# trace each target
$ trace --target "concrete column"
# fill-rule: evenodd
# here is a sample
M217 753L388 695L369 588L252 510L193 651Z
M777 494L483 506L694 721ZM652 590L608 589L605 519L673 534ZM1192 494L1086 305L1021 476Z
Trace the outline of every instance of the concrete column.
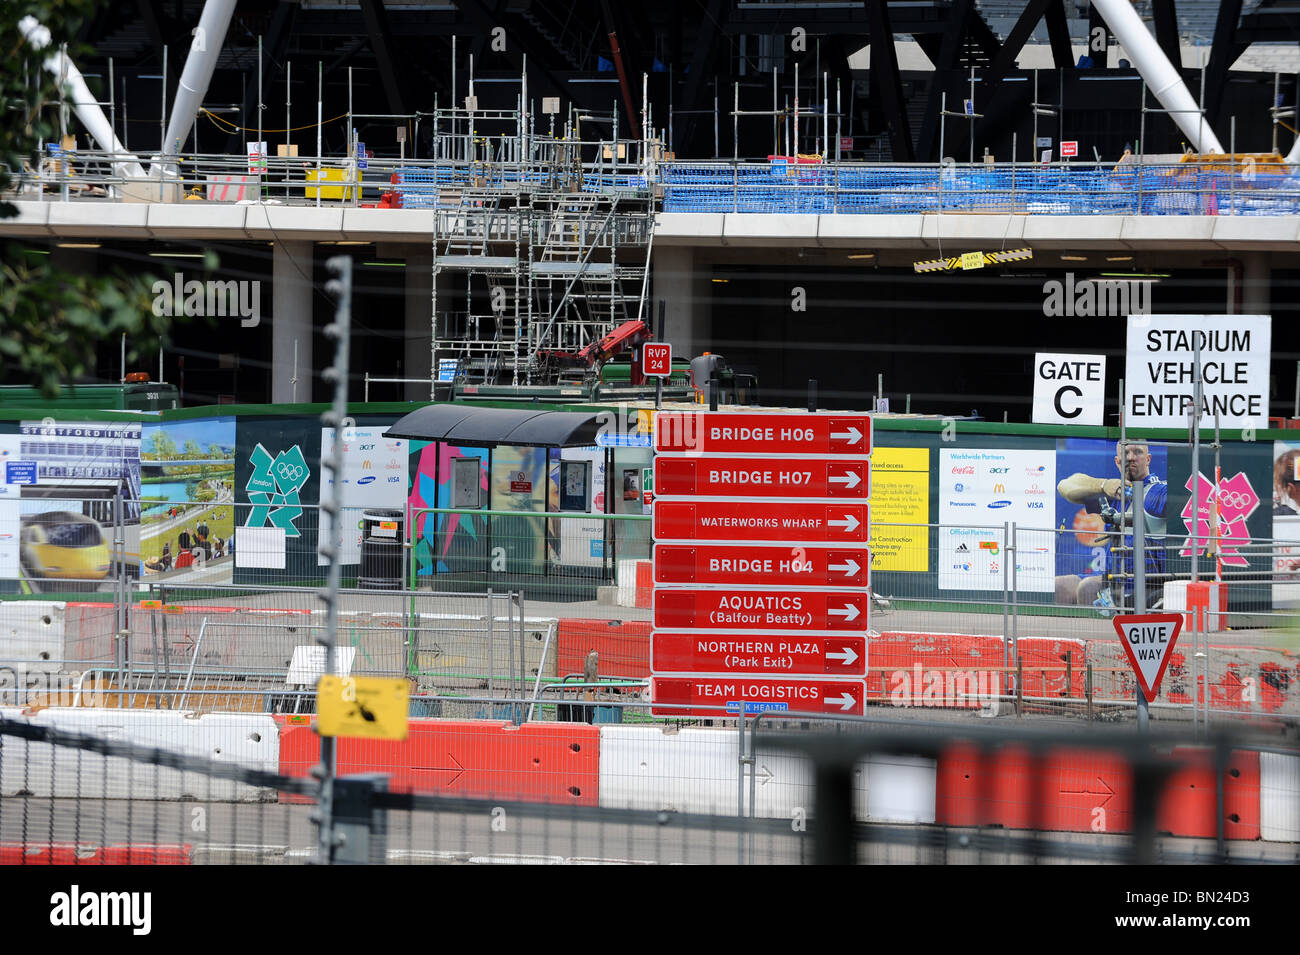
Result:
M1242 314L1271 314L1271 264L1269 252L1249 252L1240 255L1243 265Z
M313 396L313 292L312 285L314 244L309 241L276 242L273 255L272 344L272 368L271 395L273 403L310 402Z
M409 246L405 253L405 343L401 377L429 379L431 375L432 304L433 279L432 272L432 248L426 245L422 250ZM428 401L431 393L428 383L404 385L402 392L407 400Z
M657 323L659 299L666 301L666 339L672 343L674 356L689 359L711 348L711 301L706 270L699 265L693 249L673 246L659 246L654 249L652 257L652 297L649 314Z

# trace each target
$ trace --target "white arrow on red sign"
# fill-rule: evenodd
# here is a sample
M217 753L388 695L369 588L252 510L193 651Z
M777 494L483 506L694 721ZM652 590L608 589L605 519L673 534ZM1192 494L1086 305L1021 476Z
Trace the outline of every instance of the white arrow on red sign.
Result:
M1115 616L1113 623L1147 700L1152 702L1158 693L1160 685L1182 625L1183 616L1176 613L1160 614L1132 614Z
M844 564L828 564L827 570L832 571L841 571L847 576L851 577L857 574L860 570L860 566L853 558L846 558Z
M828 477L828 483L837 484L844 484L846 488L851 489L857 486L861 482L861 478L854 472L850 471L846 471L843 475L832 475Z
M835 519L831 519L827 521L828 526L837 527L843 527L845 533L851 533L859 527L860 523L853 514L845 514L843 520Z
M843 616L848 623L854 620L859 616L859 610L854 604L847 604L841 608L839 607L828 607L827 612L827 616Z
M828 660L841 660L843 666L850 666L858 659L858 655L851 646L846 646L842 648L842 652L836 651L827 652L825 655Z

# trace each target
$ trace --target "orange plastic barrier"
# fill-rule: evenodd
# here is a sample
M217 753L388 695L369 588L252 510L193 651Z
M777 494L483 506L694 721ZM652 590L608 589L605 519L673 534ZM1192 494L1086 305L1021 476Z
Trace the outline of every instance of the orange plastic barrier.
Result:
M391 791L590 805L597 805L599 770L599 729L593 725L562 723L528 723L517 727L505 721L412 719L405 741L366 740L340 737L337 742L337 774L387 773ZM320 739L313 727L289 723L287 719L276 717L280 725L280 773L304 778L319 761Z
M1021 637L1016 644L1021 661L1023 692L1025 696L1056 698L1063 697L1084 698L1086 690L1086 658L1087 642L1082 640L1035 637Z
M1300 655L1291 650L1212 644L1208 680L1211 706L1216 709L1267 714L1280 711L1290 713L1300 712ZM1117 641L1095 640L1088 643L1087 655L1094 668L1095 692L1098 699L1133 699L1136 685L1129 663ZM1189 649L1185 653L1181 643L1172 651L1159 699L1186 704L1191 702L1194 685L1201 684L1196 698L1203 703L1205 675L1198 673L1194 684Z
M192 865L192 854L193 846L188 844L167 844L149 845L116 845L104 847L100 852L104 865Z
M939 758L936 779L936 823L961 826L996 825L1008 828L1084 832L1121 832L1131 828L1132 796L1132 774L1121 758L1104 753L1079 749L1059 750L1031 757L1025 750L1009 748L981 756L973 747L963 745L954 747Z
M561 677L571 673L582 673L587 655L592 650L597 651L599 659L599 676L604 677L621 677L640 680L650 675L649 659L651 623L647 621L596 620L592 619L563 619L559 621L557 641L557 674Z
M0 844L0 865L192 865L192 844L155 844L95 846L70 844L28 845Z
M1120 757L1086 750L1060 750L1033 757L1024 750L1009 748L981 756L973 746L956 745L939 759L936 780L936 823L960 826L994 825L1009 828L1085 832L1128 832L1132 826L1133 775ZM1212 838L1217 834L1215 774L1210 750L1179 746L1168 757L1178 766L1164 782L1157 804L1157 830L1177 836ZM1224 837L1251 841L1260 838L1260 773L1258 752L1232 751L1224 776Z
M648 609L653 606L653 561L638 561L636 565L635 586L635 597L634 606Z
M102 864L99 847L73 844L48 844L40 845L0 844L0 865L97 865Z
M1209 838L1217 837L1216 784L1211 750L1180 746L1173 750L1172 757L1177 762L1187 764L1172 775L1166 784L1157 811L1157 830L1175 835ZM1226 838L1252 840L1260 839L1260 768L1258 751L1231 751L1224 775L1224 832Z
M983 704L970 694L1005 692L1007 681L1002 678L1003 652L1002 637L939 633L885 632L868 643L867 700L889 701L897 705L960 708L977 708Z

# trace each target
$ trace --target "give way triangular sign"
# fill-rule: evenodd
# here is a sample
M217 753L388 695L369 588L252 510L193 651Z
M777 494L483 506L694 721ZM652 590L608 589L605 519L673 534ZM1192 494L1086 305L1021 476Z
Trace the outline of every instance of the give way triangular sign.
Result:
M1183 616L1177 613L1120 615L1113 618L1113 623L1148 702L1155 699L1183 622Z

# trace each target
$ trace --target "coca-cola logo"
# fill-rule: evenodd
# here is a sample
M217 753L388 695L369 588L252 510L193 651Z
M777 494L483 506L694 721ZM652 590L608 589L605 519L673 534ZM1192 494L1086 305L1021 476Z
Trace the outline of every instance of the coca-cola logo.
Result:
M965 466L953 466L951 473L955 475L959 474L966 475L975 475L975 467L972 465L967 465Z

